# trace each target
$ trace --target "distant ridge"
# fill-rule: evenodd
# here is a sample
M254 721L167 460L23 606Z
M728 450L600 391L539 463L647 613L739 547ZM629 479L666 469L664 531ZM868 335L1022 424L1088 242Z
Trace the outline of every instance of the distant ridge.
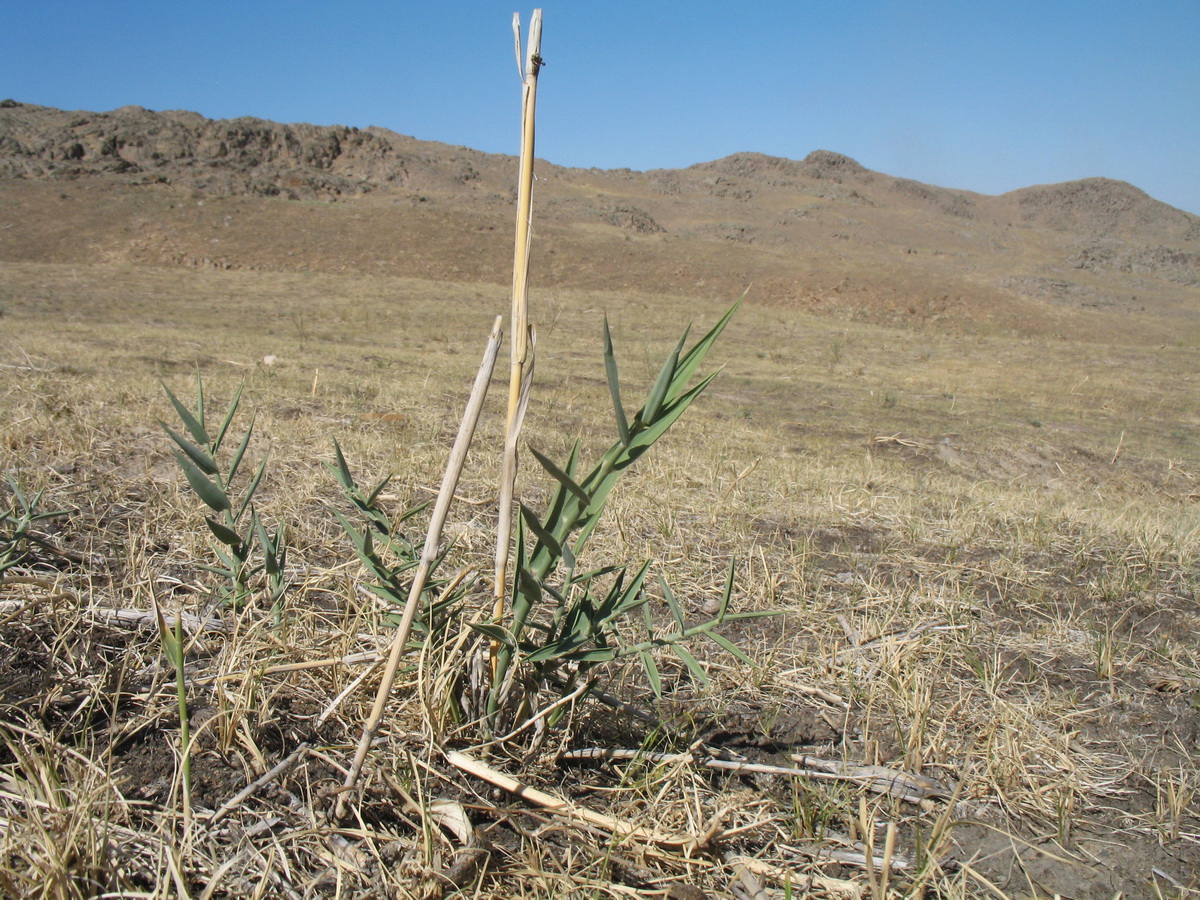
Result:
M874 172L836 151L815 150L799 161L746 152L676 170L589 170L538 163L536 279L567 286L654 291L736 293L752 281L759 299L893 321L918 317L1022 327L1078 311L1119 315L1200 315L1200 218L1155 200L1131 184L1104 178L1034 186L993 197ZM370 272L427 278L505 282L513 207L514 158L416 139L378 128L281 124L249 117L214 121L188 111L156 112L132 105L108 112L65 111L8 100L0 102L0 196L26 210L21 226L0 231L0 260L80 259L228 268Z

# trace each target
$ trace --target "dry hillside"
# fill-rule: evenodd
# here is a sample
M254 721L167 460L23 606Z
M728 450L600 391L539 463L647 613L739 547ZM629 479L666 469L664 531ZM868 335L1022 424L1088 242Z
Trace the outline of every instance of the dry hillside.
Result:
M1101 178L1024 189L995 197L928 185L867 170L846 156L818 149L801 161L744 153L682 169L643 172L538 166L535 288L631 289L664 293L728 296L753 283L756 299L872 320L1095 337L1144 333L1152 340L1194 331L1200 306L1200 219L1155 200L1130 184ZM285 125L249 118L213 122L194 113L126 107L106 113L60 111L7 100L0 107L0 261L110 262L268 271L308 271L503 283L508 280L515 158L417 140L380 129Z

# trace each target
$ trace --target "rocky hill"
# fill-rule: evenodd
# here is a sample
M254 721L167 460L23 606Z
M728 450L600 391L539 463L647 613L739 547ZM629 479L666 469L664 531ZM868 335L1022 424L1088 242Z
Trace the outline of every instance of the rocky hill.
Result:
M1170 207L1128 184L1099 177L987 196L873 172L841 154L818 149L800 161L743 153L679 170L581 170L538 162L534 286L733 295L751 282L759 299L890 321L916 319L1053 331L1080 314L1120 329L1123 317L1200 317L1200 218ZM280 124L252 118L212 121L193 113L125 107L111 112L69 112L8 100L0 105L0 261L121 262L171 266L330 271L506 283L509 277L516 160L420 140L379 129Z

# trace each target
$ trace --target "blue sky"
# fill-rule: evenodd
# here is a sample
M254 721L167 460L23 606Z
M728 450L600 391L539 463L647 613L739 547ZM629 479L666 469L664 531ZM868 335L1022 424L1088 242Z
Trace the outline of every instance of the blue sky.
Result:
M544 0L543 56L538 105L538 155L558 164L637 169L680 167L745 150L799 159L818 147L847 154L872 169L939 185L991 193L1097 175L1129 181L1159 199L1200 215L1200 0L892 0L695 2ZM249 115L281 121L385 127L408 135L494 152L517 152L520 90L510 30L513 3L493 0L290 2L207 0L41 0L7 4L0 39L0 97L71 109L106 110L132 103L154 109L192 109L215 119Z

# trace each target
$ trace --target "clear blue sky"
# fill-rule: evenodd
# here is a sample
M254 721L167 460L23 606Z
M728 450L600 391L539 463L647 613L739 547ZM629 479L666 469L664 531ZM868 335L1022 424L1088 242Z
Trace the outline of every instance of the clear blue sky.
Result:
M539 85L537 154L561 165L644 168L680 167L744 150L799 159L818 147L845 153L872 169L939 185L991 193L1096 175L1129 181L1157 198L1200 215L1200 0L788 0L715 3L707 0L544 0L544 68ZM385 127L405 134L493 152L517 152L519 84L509 28L514 4L492 0L343 0L336 2L241 0L23 0L6 5L0 37L0 96L67 109L107 110L131 103L154 109L191 109L214 119L250 115L281 121Z

